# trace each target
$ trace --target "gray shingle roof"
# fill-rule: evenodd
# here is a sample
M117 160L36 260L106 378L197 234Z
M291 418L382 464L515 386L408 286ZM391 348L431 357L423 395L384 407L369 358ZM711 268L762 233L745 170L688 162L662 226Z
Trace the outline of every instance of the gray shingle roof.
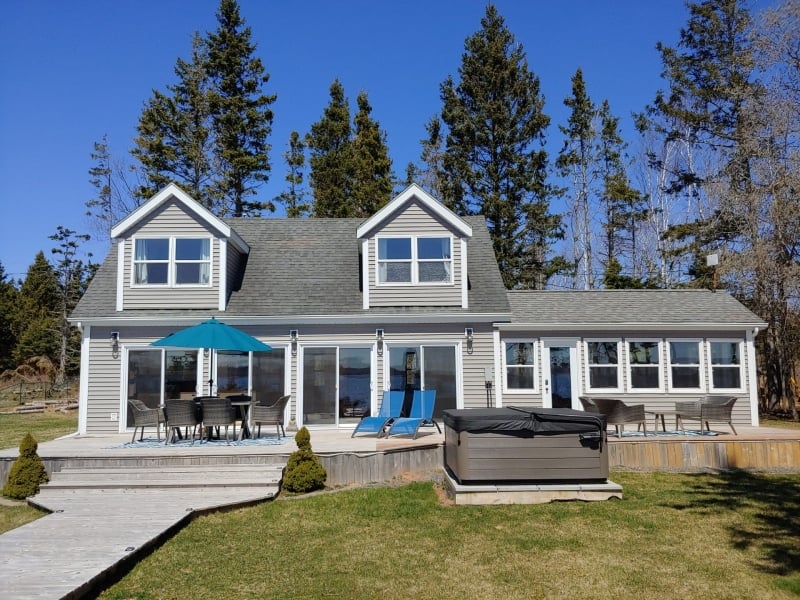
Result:
M672 290L510 291L508 295L512 311L512 321L516 324L559 324L579 326L626 325L721 326L739 324L753 327L766 325L759 318L727 293L719 291L679 289Z
M507 315L510 311L507 297L495 259L488 231L483 217L465 217L473 229L473 237L468 242L469 308L451 307L380 307L365 311L362 307L360 245L355 233L363 219L231 219L225 220L251 247L241 287L232 293L225 315L251 317L366 315L371 314L475 314L486 313ZM116 245L111 250L72 315L76 319L173 315L207 317L209 310L189 311L184 309L140 310L117 313L115 309L117 250Z

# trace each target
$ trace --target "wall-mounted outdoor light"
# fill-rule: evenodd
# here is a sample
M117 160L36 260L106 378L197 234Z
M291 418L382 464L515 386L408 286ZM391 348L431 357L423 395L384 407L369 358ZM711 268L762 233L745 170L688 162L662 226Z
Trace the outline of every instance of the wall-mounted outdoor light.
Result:
M383 356L384 329L376 329L377 348L377 352L378 356Z
M466 328L465 331L467 353L470 354L473 352L473 344L474 332L473 328Z
M112 356L116 359L119 355L119 340L120 336L118 331L111 331L109 340L112 352Z
M298 334L298 330L294 329L290 331L291 352L292 356L297 356Z

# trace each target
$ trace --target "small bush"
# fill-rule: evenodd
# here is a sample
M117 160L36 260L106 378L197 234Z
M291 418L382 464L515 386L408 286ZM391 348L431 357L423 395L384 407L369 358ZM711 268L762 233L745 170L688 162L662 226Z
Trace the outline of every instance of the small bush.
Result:
M19 456L14 462L11 468L6 482L2 490L2 495L14 499L24 499L38 493L40 484L46 483L49 479L43 462L37 453L38 444L30 433L26 433L19 446Z
M304 493L324 488L327 473L317 457L311 449L310 434L305 426L298 431L295 437L298 449L289 456L283 479L283 488L289 492Z

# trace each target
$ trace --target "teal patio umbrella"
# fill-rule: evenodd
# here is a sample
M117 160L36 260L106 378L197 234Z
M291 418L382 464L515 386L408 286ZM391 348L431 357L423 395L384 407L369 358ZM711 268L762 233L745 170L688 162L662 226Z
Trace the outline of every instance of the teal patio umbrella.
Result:
M271 347L252 336L236 328L219 321L212 317L211 319L173 333L151 343L152 346L163 347L201 349L209 349L211 356L209 387L209 395L213 392L213 352L222 350L246 352L251 351L269 351Z

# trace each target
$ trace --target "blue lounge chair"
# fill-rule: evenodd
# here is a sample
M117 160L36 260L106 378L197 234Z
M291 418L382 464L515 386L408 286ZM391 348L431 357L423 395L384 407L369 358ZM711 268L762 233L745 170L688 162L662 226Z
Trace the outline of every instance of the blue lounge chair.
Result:
M386 435L411 435L414 440L421 425L434 425L441 434L441 429L433 418L436 390L415 390L411 410L409 417L403 418L398 418L393 421Z
M358 433L373 433L380 437L388 423L400 416L404 398L404 391L384 391L380 408L377 415L365 417L358 424L350 437L354 437Z

